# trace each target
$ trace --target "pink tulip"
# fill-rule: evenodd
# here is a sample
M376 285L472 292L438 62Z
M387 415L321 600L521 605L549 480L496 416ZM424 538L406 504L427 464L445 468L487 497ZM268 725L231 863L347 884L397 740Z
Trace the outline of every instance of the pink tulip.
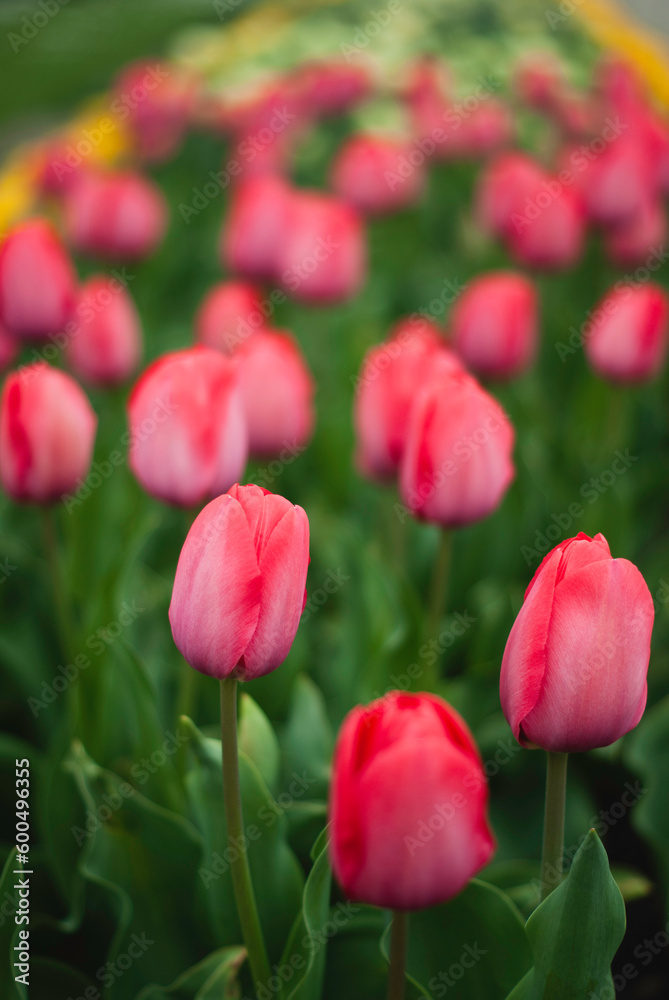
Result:
M461 366L442 338L438 327L430 321L417 317L397 323L386 342L371 349L365 356L355 395L356 459L357 465L365 476L382 481L393 478L396 473L404 451L409 413L417 393L435 372L444 369L458 370Z
M490 155L510 144L515 132L514 120L508 106L501 100L489 96L464 116L456 110L450 110L446 126L450 138L444 149L450 148L452 155L458 158L476 159Z
M514 88L521 101L533 110L542 111L551 111L566 85L562 65L551 53L533 53L516 66L514 77Z
M126 67L119 76L115 86L112 108L121 120L127 120L134 138L139 155L146 161L157 162L163 161L175 153L181 143L197 98L199 83L196 76L175 64L138 62Z
M509 152L501 155L489 163L480 174L476 194L475 214L479 224L483 230L493 236L504 237L513 229L512 216L521 212L525 199L546 179L540 164L524 153Z
M232 360L209 348L197 347L165 355L152 364L142 375L133 389L128 405L130 432L130 466L142 487L155 498L180 506L191 507L223 493L243 474L248 452L248 437L235 365Z
M66 494L75 492L90 470L97 425L97 418L84 392L69 375L40 362L24 367L9 375L5 383L0 404L0 478L4 489L15 501L47 504L58 501Z
M295 190L288 200L285 224L278 247L277 263L281 284L293 297L302 302L323 304L348 300L357 293L365 281L367 269L367 251L364 224L355 209L338 199L315 191Z
M249 435L249 447L253 456L266 458L279 455L287 448L292 454L304 448L311 437L314 421L313 402L314 382L298 346L290 334L276 330L264 329L256 332L234 355L238 366L240 388Z
M424 57L410 68L409 79L404 91L404 95L418 147L425 150L427 155L433 155L438 159L446 159L451 156L448 148L449 138L446 133L446 122L450 107L453 82L448 68L442 63L430 57Z
M377 136L372 134L359 134L349 139L340 149L331 167L331 181L334 191L343 199L362 212L374 215L392 212L413 204L419 199L425 183L424 157L413 163L410 155L415 151L411 144L399 138Z
M174 641L188 663L201 672L220 679L232 676L244 681L269 673L283 662L291 648L303 610L309 553L309 523L304 510L284 498L254 485L235 486L206 506L196 519L185 541L177 568L169 614Z
M74 306L76 291L76 276L70 259L54 229L44 218L34 218L18 225L9 232L0 246L0 322L12 333L23 340L39 340L60 332L68 321Z
M632 286L617 286L605 296L594 311L593 323L584 345L590 365L603 377L622 382L639 382L651 378L659 372L665 357L667 345L667 327L669 316L669 296L659 285L649 284Z
M659 197L648 195L644 199L638 212L624 223L620 223L606 232L604 238L604 247L611 261L618 267L635 267L645 265L649 259L656 260L657 251L661 251L667 238L667 217L663 203Z
M331 838L330 851L333 870L346 895L351 899L394 910L416 910L444 903L462 891L469 880L490 861L496 845L487 818L488 787L479 752L464 720L450 705L435 695L393 692L365 707L358 706L344 719L335 750L330 801Z
M487 516L497 508L514 477L512 458L514 430L502 407L469 375L461 371L433 378L417 396L410 411L405 448L400 469L400 493L405 504L416 517L450 527L464 526Z
M279 173L288 170L292 162L295 146L310 124L309 116L305 114L304 99L296 82L289 78L282 77L255 89L253 93L223 107L219 125L228 134L230 148L223 165L223 170L243 177L270 172Z
M454 346L468 367L483 375L499 378L509 378L523 372L531 365L536 353L538 334L538 297L536 287L529 279L518 273L501 271L481 275L470 283L454 305L451 321Z
M293 80L301 96L304 112L314 118L339 115L351 110L371 95L372 83L369 72L365 67L352 65L334 60L330 61L324 60L304 63L296 70Z
M228 211L221 234L220 253L224 266L248 278L272 281L278 280L278 249L285 236L288 205L291 196L289 185L281 178L268 173L243 179L233 190Z
M68 240L77 251L104 259L140 259L152 253L162 240L167 226L167 206L161 191L149 180L138 174L130 172L105 173L86 169L67 193L64 203L64 221Z
M585 239L585 216L581 200L573 189L550 175L546 175L541 183L527 193L523 202L512 212L507 240L510 252L519 264L537 269L553 271L568 268L574 265L582 255Z
M612 559L606 539L599 533L593 539L582 533L561 543L544 558L525 593L525 599L511 631L504 654L501 675L501 698L503 710L516 738L522 744L562 753L583 751L610 745L637 725L643 713L647 695L647 675L654 610L652 597L639 570L627 559Z
M142 332L139 317L132 299L125 286L115 279L102 275L98 275L91 278L80 287L76 309L78 321L75 329L67 341L65 352L68 363L76 375L89 384L99 386L114 386L124 383L138 367L142 350Z
M266 318L262 293L257 286L240 280L230 280L216 285L208 292L199 309L195 321L195 333L197 342L203 345L230 355L256 330L265 323Z
M654 174L655 166L649 150L638 136L623 134L614 139L597 155L584 156L578 149L572 153L570 159L578 168L578 186L587 215L594 223L610 226L628 222L641 212L650 190L656 189Z

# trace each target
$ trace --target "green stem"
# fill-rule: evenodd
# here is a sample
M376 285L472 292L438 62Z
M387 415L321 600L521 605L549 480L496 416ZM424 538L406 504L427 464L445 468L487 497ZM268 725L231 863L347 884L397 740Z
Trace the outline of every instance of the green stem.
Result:
M561 881L564 846L564 827L568 754L549 752L547 754L547 773L542 864L542 900L544 900Z
M221 730L224 798L228 842L234 844L243 844L243 822L239 772L237 729L237 679L230 677L220 681L221 711ZM266 985L271 978L271 974L254 894L247 854L243 848L235 852L235 860L231 862L230 868L236 904L244 942L254 983Z
M58 629L63 653L69 663L76 652L76 646L74 635L72 612L68 598L66 577L62 570L58 541L53 510L45 506L43 510L43 523L46 555L49 568Z
M405 994L406 976L405 972L406 964L408 929L408 913L401 911L394 911L392 920L387 1000L404 1000Z
M427 617L428 638L434 638L438 631L447 597L449 572L451 555L452 534L446 529L442 529L441 535L430 587L428 619Z

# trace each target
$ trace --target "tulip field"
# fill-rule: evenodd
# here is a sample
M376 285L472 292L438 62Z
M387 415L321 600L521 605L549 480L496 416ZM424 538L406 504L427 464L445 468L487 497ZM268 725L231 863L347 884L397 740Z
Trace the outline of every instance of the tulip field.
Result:
M669 525L667 498L669 356L669 46L606 3L391 2L167 4L163 34L139 3L136 30L108 8L101 44L80 6L45 0L5 34L18 77L59 51L63 74L52 96L32 80L0 134L0 871L0 1000L615 1000L660 1000L669 986ZM62 39L84 29L93 41L77 63Z

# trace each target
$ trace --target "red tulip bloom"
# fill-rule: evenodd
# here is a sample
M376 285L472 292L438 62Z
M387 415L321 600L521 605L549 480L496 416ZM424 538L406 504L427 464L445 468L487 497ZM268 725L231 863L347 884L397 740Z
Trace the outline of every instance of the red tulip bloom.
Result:
M146 161L157 162L165 160L177 150L183 138L198 95L199 81L194 74L174 64L138 62L124 68L115 83L112 110L122 120L128 120L139 154Z
M475 214L480 225L488 234L505 238L513 228L512 216L522 211L524 201L545 179L545 175L540 165L526 154L513 152L501 155L485 167L479 178L476 194Z
M139 379L129 399L128 412L130 431L130 467L144 489L154 497L179 506L190 507L223 493L243 473L248 453L248 436L234 362L220 353L204 347L197 347L165 355L152 364Z
M375 215L392 212L413 204L419 199L425 184L424 158L418 150L418 162L412 162L412 153L416 152L413 146L405 140L368 134L359 134L350 138L340 149L331 167L331 181L334 191L343 199L364 213Z
M426 319L406 319L396 325L387 341L371 349L365 357L357 384L355 401L356 455L357 465L365 476L383 481L392 478L397 472L404 450L410 409L419 390L438 372L445 370L459 370L462 366L446 345L437 326Z
M280 177L270 174L247 177L234 188L220 238L220 253L224 266L248 278L272 281L276 281L279 275L278 252L286 232L288 206L291 194L288 184Z
M470 283L454 305L451 321L454 346L469 368L483 375L499 378L507 378L520 374L530 366L536 353L538 333L538 297L535 285L521 274L503 271L480 275Z
M499 505L515 474L512 458L514 430L502 407L469 375L461 371L433 378L417 396L410 412L405 448L400 469L400 493L405 504L417 517L449 527L467 525L489 515Z
M544 558L525 593L525 599L510 634L504 654L501 676L501 698L503 710L516 738L525 746L533 746L556 752L577 752L610 745L638 724L646 704L650 644L654 613L653 600L639 569L626 559L612 558L607 542L600 533L593 539L582 533L561 543Z
M44 218L33 218L11 229L0 246L0 323L20 339L29 340L44 339L63 330L71 315L75 303L76 287L76 276L70 259L54 229Z
M607 231L604 237L604 246L611 261L618 267L635 267L644 265L655 249L662 248L667 238L667 217L663 202L659 197L650 195L644 199L640 208L632 217Z
M97 418L84 392L69 375L40 362L23 368L9 375L5 383L0 404L0 477L4 490L16 501L49 504L76 490L90 469L97 426Z
M443 700L433 695L393 692L367 706L355 708L344 721L335 750L330 801L331 838L330 849L333 870L346 895L354 900L396 910L416 910L446 902L461 892L472 877L491 860L496 845L487 818L488 788L480 756L468 727L456 711Z
M294 84L300 94L305 114L314 117L326 117L342 114L352 109L370 95L372 88L372 82L368 70L364 67L351 65L343 62L323 60L303 63L296 71L293 77Z
M262 293L257 286L241 280L230 280L216 285L208 292L200 306L195 321L195 333L197 342L205 346L230 354L234 353L235 349L245 342L253 332L263 326L266 320Z
M608 293L594 311L593 323L584 345L587 357L594 369L603 377L622 382L635 382L647 380L659 372L665 357L667 345L667 325L669 317L669 299L666 292L658 285L650 283L644 285L616 287Z
M140 361L142 349L142 332L139 317L131 296L123 285L114 278L98 275L91 278L80 287L76 309L77 319L76 328L68 338L65 350L68 363L77 376L91 385L112 386L125 382L135 371Z
M264 329L257 332L237 351L235 358L238 368L240 389L249 435L250 452L257 457L279 456L286 448L293 454L305 446L312 435L314 420L313 400L314 382L299 348L290 334L277 330Z
M68 240L77 251L104 259L120 259L137 260L149 255L162 241L167 225L167 206L161 191L147 178L132 172L108 172L85 170L67 193L64 203L64 221Z
M303 609L309 553L309 525L304 509L255 485L237 486L207 505L194 522L184 544L177 568L169 616L175 643L189 664L201 672L220 679L232 676L244 681L264 675L279 666L287 656L295 636Z

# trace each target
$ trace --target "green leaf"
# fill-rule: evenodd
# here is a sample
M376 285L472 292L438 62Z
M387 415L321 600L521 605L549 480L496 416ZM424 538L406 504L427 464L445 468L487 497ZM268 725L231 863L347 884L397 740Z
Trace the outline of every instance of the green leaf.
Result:
M328 856L328 830L324 829L315 844L312 853L314 863L305 885L301 912L296 920L282 956L281 966L298 971L298 978L293 982L289 981L283 993L286 1000L320 1000L325 969L326 955L325 942L321 943L323 929L328 919L331 882L331 873Z
M518 910L502 891L477 879L471 881L462 893L447 903L411 914L409 921L409 939L407 965L408 978L420 996L466 1000L480 997L486 1000L503 1000L511 988L531 965L531 955ZM382 937L382 950L387 958L390 931L389 926Z
M639 788L639 799L632 811L632 822L637 829L654 847L661 860L666 878L669 874L669 806L666 793L666 776L669 771L669 695L648 711L637 728L624 742L624 763L636 774L640 775L643 787Z
M172 1000L235 1000L240 994L237 982L237 973L246 956L244 947L238 946L217 950L179 976L171 985L164 987L150 985L143 988L137 996L135 1000L164 1000L168 997Z
M611 963L625 932L625 908L621 893L611 874L605 849L595 831L591 830L575 856L568 876L534 912L527 922L526 930L535 960L534 967L509 995L508 1000L582 1000L591 996L614 997L615 993L610 970Z
M299 675L295 681L288 721L281 738L281 744L285 759L285 768L286 774L295 771L299 773L306 769L309 775L318 779L310 793L311 798L327 798L327 788L330 772L330 764L334 742L334 736L327 712L323 693L307 675Z
M275 794L278 789L278 781L280 765L280 748L275 732L266 715L254 700L243 691L240 696L239 715L239 747L254 763L268 788Z

